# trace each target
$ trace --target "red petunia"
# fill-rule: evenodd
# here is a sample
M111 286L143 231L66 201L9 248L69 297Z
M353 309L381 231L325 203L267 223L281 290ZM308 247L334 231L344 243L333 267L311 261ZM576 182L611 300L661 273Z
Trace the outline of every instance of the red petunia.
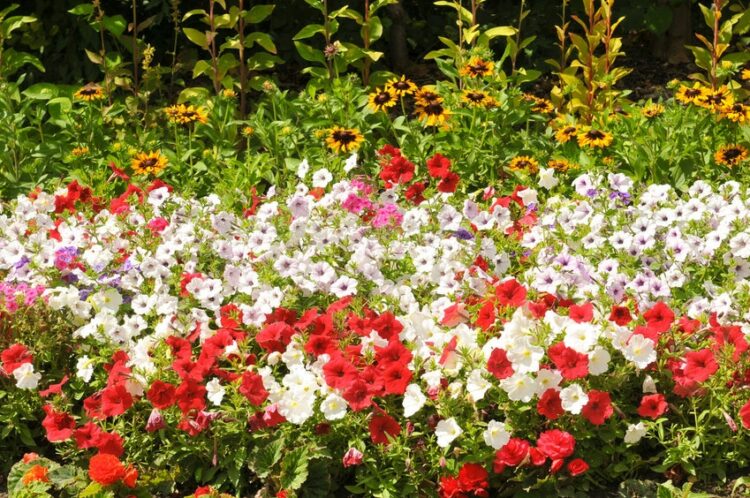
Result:
M647 417L654 420L666 412L668 405L665 398L662 394L651 394L643 396L637 412L641 417Z
M659 333L663 333L670 329L674 321L675 316L671 309L663 302L658 302L653 307L643 314L643 317L646 321L649 327Z
M401 432L401 427L395 419L385 413L380 415L374 415L369 424L369 428L372 442L376 444L388 444L388 436L395 437Z
M581 305L571 305L569 308L569 318L573 320L578 323L591 322L593 319L593 305L590 301Z
M432 178L445 178L450 172L451 163L449 159L437 152L434 156L427 160L427 166L429 174Z
M553 388L549 388L541 396L537 404L537 412L550 420L554 420L560 417L564 412L561 403L561 399L558 391Z
M699 383L705 381L713 375L719 369L713 353L710 349L704 349L702 350L689 352L685 354L685 360L684 375L689 379Z
M33 358L26 346L16 343L6 349L0 354L0 358L2 361L2 369L7 375L11 375L15 369L26 363L32 363Z
M518 307L525 303L527 292L526 288L521 285L516 279L508 279L496 287L496 295L500 304L505 306Z
M288 324L284 322L276 322L266 326L255 337L257 343L264 349L269 352L276 352L283 353L295 332L293 328Z
M95 446L99 451L101 453L111 454L119 458L123 454L124 450L123 446L124 442L121 436L114 432L101 432L97 438Z
M177 389L175 393L177 399L177 403L181 411L185 414L194 409L199 411L204 409L206 405L206 389L204 386L193 381L184 381Z
M331 387L335 389L339 389L343 390L348 388L354 380L358 379L358 371L353 365L342 356L338 355L327 362L323 368L323 372L326 383Z
M362 379L357 379L349 385L347 389L343 391L342 396L348 403L350 407L353 411L360 411L369 407L372 402L372 396L371 396L368 384Z
M76 442L78 449L86 449L96 447L99 437L103 432L99 426L91 422L88 422L74 431L73 436Z
M478 315L475 325L480 328L486 332L494 323L496 321L495 304L492 300L488 300L480 309Z
M562 341L549 348L548 355L564 378L569 380L581 378L585 377L589 371L588 367L589 363L589 359L587 355L578 352L573 349L566 346Z
M566 458L572 455L575 449L575 438L570 433L556 429L552 429L541 433L537 441L536 447L545 455L554 461Z
M58 394L62 394L62 387L68 382L69 378L66 374L59 383L49 385L48 388L39 392L40 397L45 398L49 397L51 395Z
M246 397L253 405L260 406L267 398L269 394L267 390L265 389L262 378L259 374L247 371L243 373L239 393Z
M624 306L619 306L613 305L609 316L609 320L621 326L625 326L632 321L632 317L628 308Z
M59 442L68 440L73 435L76 425L75 421L71 416L64 412L57 412L52 405L45 405L43 408L46 414L41 424L45 429L48 441L53 442Z
M176 400L176 387L173 385L156 379L152 384L147 393L147 398L155 408L161 409L165 409L175 404Z
M742 426L746 429L750 429L750 400L745 403L739 411L739 415L741 419Z
M405 364L393 363L382 372L384 390L384 394L388 394L403 395L408 385L412 378L412 373Z
M488 479L489 475L486 469L481 465L473 463L467 463L462 466L457 476L459 490L472 496L488 497L487 489L489 486Z
M114 417L124 413L133 405L134 401L132 396L122 383L107 387L102 391L101 406L101 412L106 417Z
M514 371L511 362L508 360L506 351L500 348L496 348L491 352L487 365L487 370L498 379L504 379L513 375Z
M404 194L405 198L411 202L415 205L418 205L425 201L425 198L423 194L426 187L426 182L414 182L405 190Z
M451 193L455 192L460 178L456 173L450 172L438 183L437 188L439 192L447 193Z
M613 410L609 393L596 390L592 390L588 392L588 402L582 410L582 415L590 422L595 425L602 425L606 420L612 416Z

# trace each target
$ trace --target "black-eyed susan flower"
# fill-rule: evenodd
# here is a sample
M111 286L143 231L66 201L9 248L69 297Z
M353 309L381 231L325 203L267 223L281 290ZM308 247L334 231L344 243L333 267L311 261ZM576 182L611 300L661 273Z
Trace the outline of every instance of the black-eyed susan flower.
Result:
M433 103L442 103L443 99L440 95L431 89L427 87L421 87L416 91L414 96L416 105L421 106L425 106L429 105Z
M393 78L388 81L386 85L386 89L390 89L399 98L404 96L411 95L415 93L417 89L417 85L403 75L399 78Z
M697 104L698 99L710 93L710 90L697 82L691 87L681 85L675 96L678 101L684 104Z
M480 57L476 56L470 59L460 70L459 73L463 76L467 76L475 78L487 76L492 74L494 69L494 62L485 60Z
M717 163L731 168L746 160L749 154L748 149L741 145L733 144L721 146L715 154L714 158Z
M533 158L529 156L516 156L510 161L508 165L508 169L512 171L524 171L530 174L535 174L538 170L538 162Z
M487 92L480 90L471 90L467 89L463 90L461 100L470 106L475 107L497 107L497 101Z
M722 107L731 105L735 102L732 93L726 85L723 85L715 90L708 90L696 99L695 103L700 106L715 111L719 111Z
M177 104L166 108L163 110L166 115L168 120L173 123L187 125L195 122L206 123L207 121L207 114L202 108L191 105L187 106L183 104Z
M375 111L380 111L387 112L387 110L395 105L398 100L398 98L394 91L387 87L383 89L377 89L369 95L369 99L368 106Z
M531 108L532 112L543 114L548 114L554 111L554 106L549 100L542 98L529 94L524 94L523 99L533 103Z
M354 128L346 128L335 126L329 130L325 141L327 146L334 152L350 152L358 149L364 138L358 129Z
M726 118L736 123L741 123L750 122L750 106L738 102L722 107L720 111L722 118Z
M426 126L436 126L445 124L445 123L450 113L443 105L441 98L437 101L430 102L425 105L418 105L414 108L418 118L423 121Z
M590 128L588 129L579 131L577 135L578 144L582 147L600 148L604 148L610 145L613 140L613 134L600 130Z
M73 96L75 99L90 102L104 99L104 92L100 86L92 83L89 83L75 92Z
M562 144L566 143L576 136L579 130L579 127L575 125L567 125L558 129L555 133L555 138L557 142Z
M651 119L658 116L664 113L665 109L663 105L657 103L653 103L647 105L642 108L641 113L644 117Z
M578 166L564 159L552 159L547 162L548 167L560 172L565 172L572 169L576 169Z
M133 159L131 165L134 172L139 175L146 175L151 174L156 175L165 169L168 163L167 159L158 151L151 151L147 153L143 152L137 153Z

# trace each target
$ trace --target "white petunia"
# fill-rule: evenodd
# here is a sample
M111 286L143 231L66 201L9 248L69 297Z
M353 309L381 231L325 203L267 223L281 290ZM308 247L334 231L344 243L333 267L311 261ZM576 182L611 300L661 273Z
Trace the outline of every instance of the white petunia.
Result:
M458 437L463 433L462 429L457 423L455 419L451 417L451 418L442 420L438 423L435 429L435 433L437 437L437 445L442 448L446 448Z
M407 386L402 403L405 417L410 417L419 411L424 405L426 401L426 397L423 393L420 387L416 384L411 384Z
M588 402L588 396L578 384L571 384L571 385L561 390L560 395L562 408L566 411L573 414L580 414L582 409Z
M226 392L224 387L220 385L220 381L218 378L214 378L206 384L207 397L210 402L216 406L220 405Z
M13 375L16 380L16 387L23 389L36 389L41 378L41 374L34 372L33 364L29 363L25 363L13 370Z
M505 423L493 420L488 423L487 429L483 433L484 442L489 446L496 450L499 450L509 442L510 434L506 428Z
M346 415L347 409L347 402L340 396L334 393L330 393L321 403L320 408L324 416L328 420L340 420Z
M647 430L643 422L640 422L636 424L629 424L628 428L624 437L624 442L627 444L634 444L640 441L641 438L647 434Z
M559 184L559 180L554 177L554 168L540 168L539 173L539 178L538 182L539 186L548 190L552 189Z

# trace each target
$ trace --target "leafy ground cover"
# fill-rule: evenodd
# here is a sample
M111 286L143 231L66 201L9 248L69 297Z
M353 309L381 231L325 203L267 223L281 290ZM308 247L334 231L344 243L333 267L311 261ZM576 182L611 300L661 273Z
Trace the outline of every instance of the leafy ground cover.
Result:
M230 5L218 1L178 17L201 19L207 30L185 26L179 31L205 55L174 102L159 98L169 71L153 62L153 50L95 2L70 9L101 35L101 50L87 55L101 66L103 80L82 85L26 84L23 67L41 65L33 54L7 47L0 84L0 195L0 400L0 465L10 497L323 496L690 496L742 494L750 461L750 243L748 33L750 11L739 3L698 6L713 37L696 36L703 46L691 47L699 72L667 85L667 99L632 102L618 84L626 77L613 1L587 2L557 29L561 58L552 61L554 85L548 96L528 91L539 72L518 66L519 56L534 40L520 35L528 12L521 1L518 26L485 26L476 21L483 2L435 2L457 16L457 42L445 36L427 57L443 77L426 85L379 69L373 44L385 33L378 11L398 2L366 2L363 12L309 0L322 18L293 37L309 82L301 92L282 91L266 71L278 63L274 39L264 31L246 31L274 14L276 5ZM10 8L0 13L1 44L35 22ZM361 46L336 38L340 21L361 26ZM130 66L108 51L110 38L134 47Z

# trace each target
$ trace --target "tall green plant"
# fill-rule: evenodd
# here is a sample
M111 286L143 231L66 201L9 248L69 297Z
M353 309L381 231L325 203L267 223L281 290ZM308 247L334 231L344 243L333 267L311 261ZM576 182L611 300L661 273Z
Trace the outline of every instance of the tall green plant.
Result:
M12 37L14 32L23 26L38 21L34 16L7 16L12 12L18 8L19 4L12 4L0 11L0 80L5 80L12 76L24 65L29 64L35 67L40 71L44 72L44 68L40 60L33 54L7 47L7 43Z

